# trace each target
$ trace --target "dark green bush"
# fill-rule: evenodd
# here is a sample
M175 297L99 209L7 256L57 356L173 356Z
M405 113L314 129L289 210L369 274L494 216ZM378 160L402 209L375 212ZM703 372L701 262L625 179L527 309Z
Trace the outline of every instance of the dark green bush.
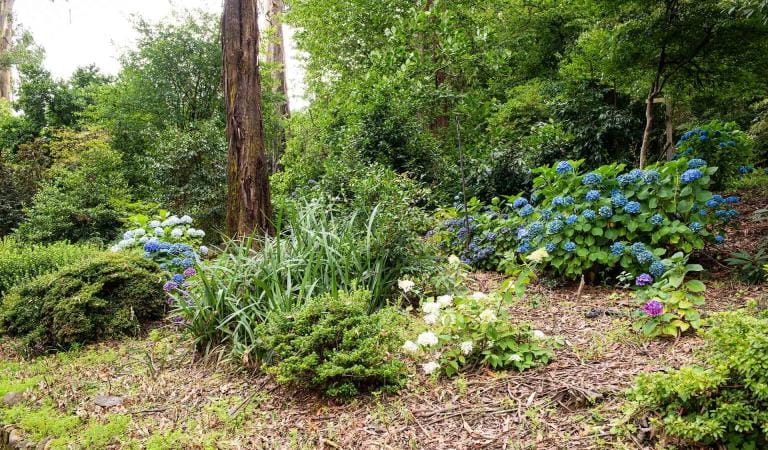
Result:
M65 267L57 272L42 275L12 289L4 298L0 310L0 331L12 337L18 337L28 354L36 354L125 335L135 335L140 329L141 323L160 318L164 311L162 280L157 265L153 262L137 256L120 253L104 253L82 262Z
M24 210L26 219L19 227L15 235L24 240L38 242L51 242L59 240L67 240L74 242L89 240L107 242L116 238L121 216L125 216L125 209L122 205L128 197L128 188L122 173L120 155L107 144L107 135L97 132L74 133L62 130L56 137L56 145L50 149L55 161L46 174L46 179L32 199L32 204Z
M768 318L750 316L742 310L720 314L713 319L713 326L705 335L708 342L703 354L707 356L703 366L690 366L664 373L641 374L637 379L635 388L630 392L630 398L639 403L640 412L650 412L653 424L658 428L669 443L712 446L723 444L728 448L766 448L768 444L768 366Z
M95 254L99 251L95 246L69 244L63 241L48 245L33 245L16 242L13 238L8 237L0 241L0 297L16 284L46 273L54 271L65 265L75 263Z
M279 382L314 389L332 397L348 398L363 392L379 389L394 392L404 384L406 371L404 364L392 355L401 341L397 331L401 324L400 315L396 310L387 308L368 314L369 292L357 291L350 294L326 295L314 298L291 314L272 314L260 329L262 337L259 353L268 366L267 371L275 375Z

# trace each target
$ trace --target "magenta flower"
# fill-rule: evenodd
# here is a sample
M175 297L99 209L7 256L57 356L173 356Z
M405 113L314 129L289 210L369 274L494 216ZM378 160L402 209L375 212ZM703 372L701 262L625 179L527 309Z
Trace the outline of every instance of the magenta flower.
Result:
M636 278L635 282L637 286L645 286L649 285L653 283L653 277L650 275L645 273L640 275Z
M660 302L655 300L651 300L645 304L642 308L643 312L647 314L652 317L660 316L664 311L664 307Z
M197 273L195 269L192 267L188 267L190 268L185 269L183 273L184 277L187 278L193 276Z

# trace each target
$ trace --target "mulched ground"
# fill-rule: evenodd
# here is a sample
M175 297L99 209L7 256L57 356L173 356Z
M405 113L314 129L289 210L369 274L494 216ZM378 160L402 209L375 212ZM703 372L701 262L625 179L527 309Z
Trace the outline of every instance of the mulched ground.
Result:
M526 449L653 448L650 432L638 423L640 429L616 434L614 426L627 421L623 394L638 373L672 369L695 361L702 340L692 333L675 340L644 341L630 331L627 315L636 308L629 294L609 287L577 286L550 288L540 285L531 289L527 298L514 307L513 316L552 336L561 336L565 342L550 365L522 373L490 371L468 374L453 380L435 381L421 374L414 375L407 388L397 396L366 397L347 404L335 404L308 394L276 386L269 378L204 361L196 361L189 344L176 338L153 341L148 339L111 345L118 350L118 360L84 370L63 387L60 381L43 382L38 395L53 399L58 406L75 407L82 417L99 417L108 412L92 404L95 393L125 396L124 405L108 411L130 413L134 419L131 435L139 439L170 430L183 431L185 447L195 447L208 438L221 448L331 448L335 449L384 448L469 449L479 448ZM706 313L740 308L750 299L768 300L768 285L750 286L735 281L728 267L719 264L708 282ZM739 208L743 213L725 246L709 248L696 257L702 260L719 259L736 249L752 249L768 231L768 224L752 222L750 212L768 206L768 198L741 193L746 199ZM499 284L501 275L482 273L473 275L472 285L487 292ZM609 311L591 319L585 315L592 310Z

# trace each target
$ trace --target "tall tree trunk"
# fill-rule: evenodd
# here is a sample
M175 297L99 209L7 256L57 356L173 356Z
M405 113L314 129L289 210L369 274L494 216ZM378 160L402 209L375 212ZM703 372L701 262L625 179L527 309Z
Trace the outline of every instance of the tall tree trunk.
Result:
M290 112L286 71L285 41L284 37L283 28L282 15L285 9L284 0L267 0L269 3L269 20L274 30L274 34L268 48L267 60L271 63L274 68L272 74L275 92L281 96L282 100L276 105L277 115L280 119L287 120L290 116ZM280 154L285 150L287 138L285 126L281 126L276 130L274 154L272 157L272 172L277 171Z
M673 110L672 100L667 96L665 96L665 114L666 136L666 160L671 162L674 152L675 145L674 138Z
M258 57L259 43L257 0L225 0L222 21L223 79L225 102L227 116L228 162L227 232L233 237L242 237L254 234L273 234L272 209L269 182L269 172L265 153L263 124L260 105L261 91Z
M643 135L639 159L639 168L642 169L647 165L647 155L650 141L650 137L653 129L653 119L654 101L657 94L655 84L649 94L647 99L645 116L646 120L646 123Z
M4 55L11 48L13 33L13 8L14 0L0 0L0 40L0 56ZM10 102L12 89L11 76L11 66L6 67L0 67L0 97Z

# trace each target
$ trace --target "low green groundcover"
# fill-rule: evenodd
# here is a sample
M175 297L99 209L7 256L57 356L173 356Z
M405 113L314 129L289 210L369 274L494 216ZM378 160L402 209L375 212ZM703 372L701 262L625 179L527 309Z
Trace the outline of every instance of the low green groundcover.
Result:
M16 287L7 293L0 307L0 332L20 339L22 346L29 355L38 354L54 350L70 348L73 344L83 344L125 335L132 335L139 331L141 323L162 317L164 310L162 279L156 263L140 257L119 253L103 253L85 261L67 266L56 272L42 275Z

